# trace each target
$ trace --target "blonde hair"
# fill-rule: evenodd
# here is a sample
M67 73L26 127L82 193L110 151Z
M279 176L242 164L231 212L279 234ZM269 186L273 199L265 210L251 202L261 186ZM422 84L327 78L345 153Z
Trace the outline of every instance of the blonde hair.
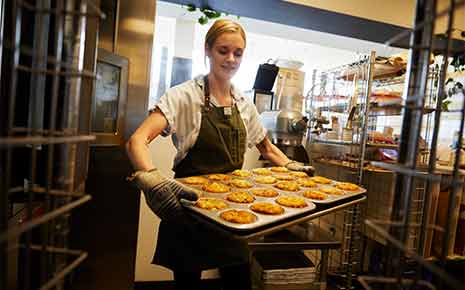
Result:
M216 40L221 34L226 33L232 33L239 32L242 37L244 41L244 44L246 44L246 37L245 32L241 25L231 20L225 19L219 19L214 22L214 23L209 29L206 35L205 40L205 45L209 47L207 48L212 48Z

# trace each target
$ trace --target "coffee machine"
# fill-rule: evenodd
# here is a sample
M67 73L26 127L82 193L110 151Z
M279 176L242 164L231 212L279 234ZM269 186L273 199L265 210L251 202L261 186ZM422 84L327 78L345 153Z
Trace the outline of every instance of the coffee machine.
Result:
M254 85L254 101L260 114L261 122L267 130L270 141L283 151L289 158L305 163L309 163L309 158L307 152L302 144L304 135L306 131L308 119L302 114L302 110L304 101L303 94L303 88L305 73L299 69L303 64L295 62L285 61L276 61L276 64L266 64L259 67Z

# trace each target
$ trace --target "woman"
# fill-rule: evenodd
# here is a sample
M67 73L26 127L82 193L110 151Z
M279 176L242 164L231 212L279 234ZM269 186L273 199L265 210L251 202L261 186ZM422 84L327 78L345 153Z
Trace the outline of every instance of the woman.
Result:
M210 72L206 75L186 82L170 89L162 96L156 107L136 131L127 143L128 154L136 171L132 178L136 185L144 192L148 205L161 219L156 252L153 262L167 267L173 270L177 289L199 289L201 270L219 267L224 289L250 289L249 254L245 243L219 233L210 233L203 226L186 215L179 201L182 198L196 201L197 197L195 192L172 179L165 178L154 167L150 159L148 144L160 134L166 136L171 134L177 153L174 163L175 178L212 173L229 172L242 167L246 147L256 146L263 157L277 165L300 171L312 171L311 167L302 165L290 160L266 138L266 131L260 123L256 108L231 83L231 79L239 68L246 45L245 32L239 24L229 20L217 20L208 31L205 41L205 54L210 64Z

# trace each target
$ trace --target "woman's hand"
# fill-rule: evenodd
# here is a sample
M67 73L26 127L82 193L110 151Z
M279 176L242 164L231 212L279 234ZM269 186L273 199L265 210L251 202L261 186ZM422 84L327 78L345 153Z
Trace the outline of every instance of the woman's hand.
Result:
M307 175L312 176L313 176L315 171L314 167L310 166L307 166L301 163L292 160L285 165L286 168L292 171L298 171L305 172Z
M183 215L183 209L179 199L185 199L191 201L196 201L199 197L197 193L193 190L172 179L169 179L162 176L156 168L148 171L138 171L128 178L144 193L147 203L153 212L163 220L175 220Z

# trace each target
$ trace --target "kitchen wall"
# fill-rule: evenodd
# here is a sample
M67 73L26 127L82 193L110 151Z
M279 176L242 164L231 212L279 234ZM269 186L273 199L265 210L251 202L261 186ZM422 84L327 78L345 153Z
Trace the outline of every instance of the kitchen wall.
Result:
M327 0L284 0L287 2L314 7L336 12L355 16L367 19L374 20L404 27L412 27L415 13L415 0L392 0L388 1L382 0L353 0L349 1ZM465 7L463 6L456 11L453 27L463 30L465 30ZM443 17L436 22L436 33L443 33L447 26L447 18ZM438 11L442 11L449 6L450 0L437 0L437 7ZM459 34L456 30L453 37L460 38Z

